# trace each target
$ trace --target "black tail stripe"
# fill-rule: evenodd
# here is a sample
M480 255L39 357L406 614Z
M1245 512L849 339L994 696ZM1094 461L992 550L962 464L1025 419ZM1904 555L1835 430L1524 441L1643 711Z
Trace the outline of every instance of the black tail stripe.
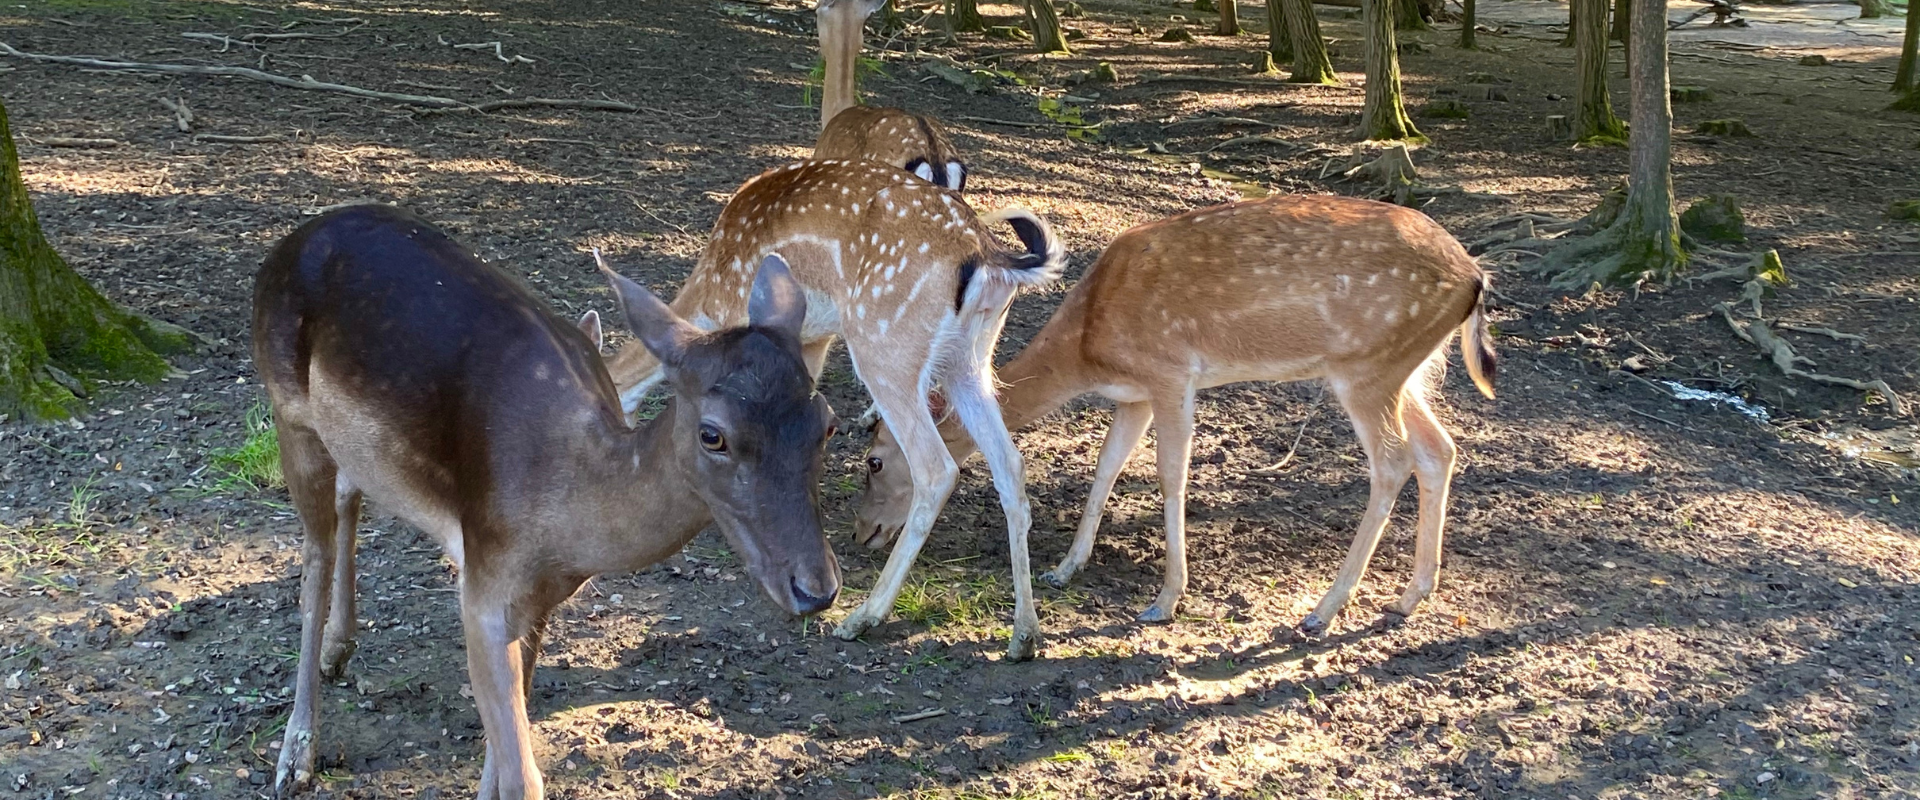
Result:
M956 312L960 311L964 304L964 299L972 279L980 266L978 255L971 255L960 264L954 305Z

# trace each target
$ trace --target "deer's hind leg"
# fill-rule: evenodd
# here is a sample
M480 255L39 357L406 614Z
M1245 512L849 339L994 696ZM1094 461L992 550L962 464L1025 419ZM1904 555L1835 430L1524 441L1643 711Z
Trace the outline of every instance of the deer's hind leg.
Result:
M314 773L314 741L317 695L321 687L324 640L332 611L332 591L336 578L339 528L337 497L338 466L314 430L283 419L277 433L284 477L303 526L300 647L294 682L295 700L286 725L276 769L274 788L279 797L308 786Z
M1402 412L1405 399L1405 376L1396 381L1333 379L1329 381L1347 413L1369 461L1370 496L1355 537L1335 581L1317 606L1299 625L1307 635L1320 636L1343 609L1366 572L1368 564L1380 540L1398 495L1415 467L1412 450L1407 441Z
M1029 660L1035 656L1042 638L1033 594L1029 550L1031 519L1030 502L1025 492L1026 478L1022 458L1006 427L991 385L991 373L981 370L963 372L948 379L946 386L949 401L986 461L1007 522L1015 603L1014 622L1007 657L1013 661Z
M1414 573L1402 596L1388 609L1401 615L1410 615L1436 587L1441 563L1443 539L1450 485L1457 455L1457 447L1444 427L1434 415L1426 400L1416 394L1410 396L1405 417L1419 489L1418 524Z
M357 649L356 574L357 524L361 512L362 493L342 476L336 476L334 497L336 528L333 542L335 550L330 593L330 608L323 636L322 659L323 676L332 679L342 675L349 660Z

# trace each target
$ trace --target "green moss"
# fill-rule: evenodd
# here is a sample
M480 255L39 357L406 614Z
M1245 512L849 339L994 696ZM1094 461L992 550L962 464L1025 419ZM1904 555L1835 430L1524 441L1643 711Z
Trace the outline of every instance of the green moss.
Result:
M1430 102L1419 111L1418 115L1423 118L1466 119L1470 118L1470 111L1464 103L1452 100L1436 100Z
M1630 142L1623 136L1601 135L1593 135L1579 139L1576 145L1587 147L1627 147Z
M1889 215L1892 219L1909 221L1920 222L1920 199L1914 200L1902 200L1892 203L1889 210Z
M1679 217L1681 229L1695 239L1712 242L1741 243L1747 240L1744 225L1744 215L1737 201L1731 195L1719 194L1705 197L1688 207Z

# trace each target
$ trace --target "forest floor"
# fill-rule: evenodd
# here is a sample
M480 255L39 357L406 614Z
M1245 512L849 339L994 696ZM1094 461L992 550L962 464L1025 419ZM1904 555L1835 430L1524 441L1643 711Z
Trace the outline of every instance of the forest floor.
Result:
M1462 448L1440 588L1409 620L1380 615L1412 567L1406 500L1351 608L1324 640L1302 641L1290 630L1332 580L1368 491L1352 428L1315 386L1239 385L1203 395L1190 501L1191 601L1174 624L1134 624L1160 583L1163 533L1150 456L1139 454L1123 476L1089 567L1069 590L1040 589L1045 645L1035 662L1006 664L1008 560L998 506L978 464L969 468L916 570L897 619L848 644L824 633L869 587L884 556L848 542L864 434L835 441L823 497L849 589L825 621L783 620L711 533L659 568L599 579L559 613L536 678L531 710L552 797L875 797L1920 797L1920 430L1882 397L1781 377L1711 309L1741 291L1729 280L1627 291L1552 292L1517 253L1493 256L1500 399L1481 399L1454 369L1442 410ZM27 52L252 67L370 88L462 98L609 97L647 107L637 115L557 109L431 115L377 101L229 79L136 75L0 58L0 82L41 219L58 250L113 299L202 333L212 344L159 386L104 386L81 422L0 429L0 785L30 797L263 797L288 705L297 638L298 526L281 491L244 486L213 459L248 440L247 415L263 402L247 352L251 275L270 245L322 206L367 199L408 205L526 281L568 317L612 304L585 251L602 246L625 272L667 289L684 277L729 191L762 169L806 155L817 123L801 89L815 51L809 3L741 1L316 0L259 6L209 0L0 1L0 40ZM971 204L1037 208L1067 237L1076 277L1124 227L1249 193L1368 191L1323 174L1368 149L1350 141L1361 101L1359 22L1345 8L1319 10L1344 87L1301 87L1246 73L1262 37L1214 37L1189 3L1085 0L1074 57L1034 57L1013 43L908 31L867 86L875 100L941 115L972 162ZM1888 113L1891 52L1835 46L1829 65L1801 65L1813 48L1759 49L1677 41L1673 82L1707 88L1710 101L1676 104L1675 186L1683 202L1725 192L1745 204L1751 251L1778 249L1792 282L1761 302L1774 326L1823 373L1886 382L1909 403L1920 402L1920 225L1887 218L1892 201L1920 197L1920 116ZM447 566L433 543L374 504L362 525L360 654L322 704L320 796L362 798L468 796L482 752ZM1571 113L1572 55L1546 27L1495 22L1475 52L1455 48L1456 27L1402 35L1410 107L1456 99L1470 118L1416 117L1434 142L1413 153L1423 184L1461 187L1424 208L1467 243L1511 232L1518 212L1581 216L1626 172L1626 151L1550 142L1544 116ZM1110 409L1082 402L1021 434L1035 507L1034 564L1049 565L1066 550ZM923 70L936 54L1006 71L976 95ZM1001 357L1018 351L1065 289L1018 300ZM862 398L838 355L822 383L841 414L858 413ZM1079 139L1038 110L1036 96L1066 100L1098 134ZM1704 119L1744 118L1754 137L1693 134ZM317 38L223 42L181 34L303 33ZM1069 85L1101 60L1116 66L1118 83ZM116 139L113 149L49 147L59 136ZM196 119L183 133L161 99L184 99ZM198 133L281 137L253 145L196 140ZM1159 43L1179 13L1198 41ZM996 24L1019 24L1018 6L983 4ZM1765 419L1680 389L1741 399Z

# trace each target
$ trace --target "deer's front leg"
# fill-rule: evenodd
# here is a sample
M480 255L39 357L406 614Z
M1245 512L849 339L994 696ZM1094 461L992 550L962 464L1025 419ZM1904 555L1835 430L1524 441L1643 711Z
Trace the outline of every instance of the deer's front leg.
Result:
M477 589L464 572L462 576L462 607L470 680L486 736L486 755L478 795L481 800L536 800L543 797L543 782L534 759L524 693L525 641L511 629L511 593L495 593Z
M1104 505L1118 476L1154 418L1151 405L1145 402L1117 403L1113 421L1099 455L1095 474L1074 541L1069 551L1058 566L1040 576L1040 580L1056 588L1064 588L1089 559L1102 518Z

